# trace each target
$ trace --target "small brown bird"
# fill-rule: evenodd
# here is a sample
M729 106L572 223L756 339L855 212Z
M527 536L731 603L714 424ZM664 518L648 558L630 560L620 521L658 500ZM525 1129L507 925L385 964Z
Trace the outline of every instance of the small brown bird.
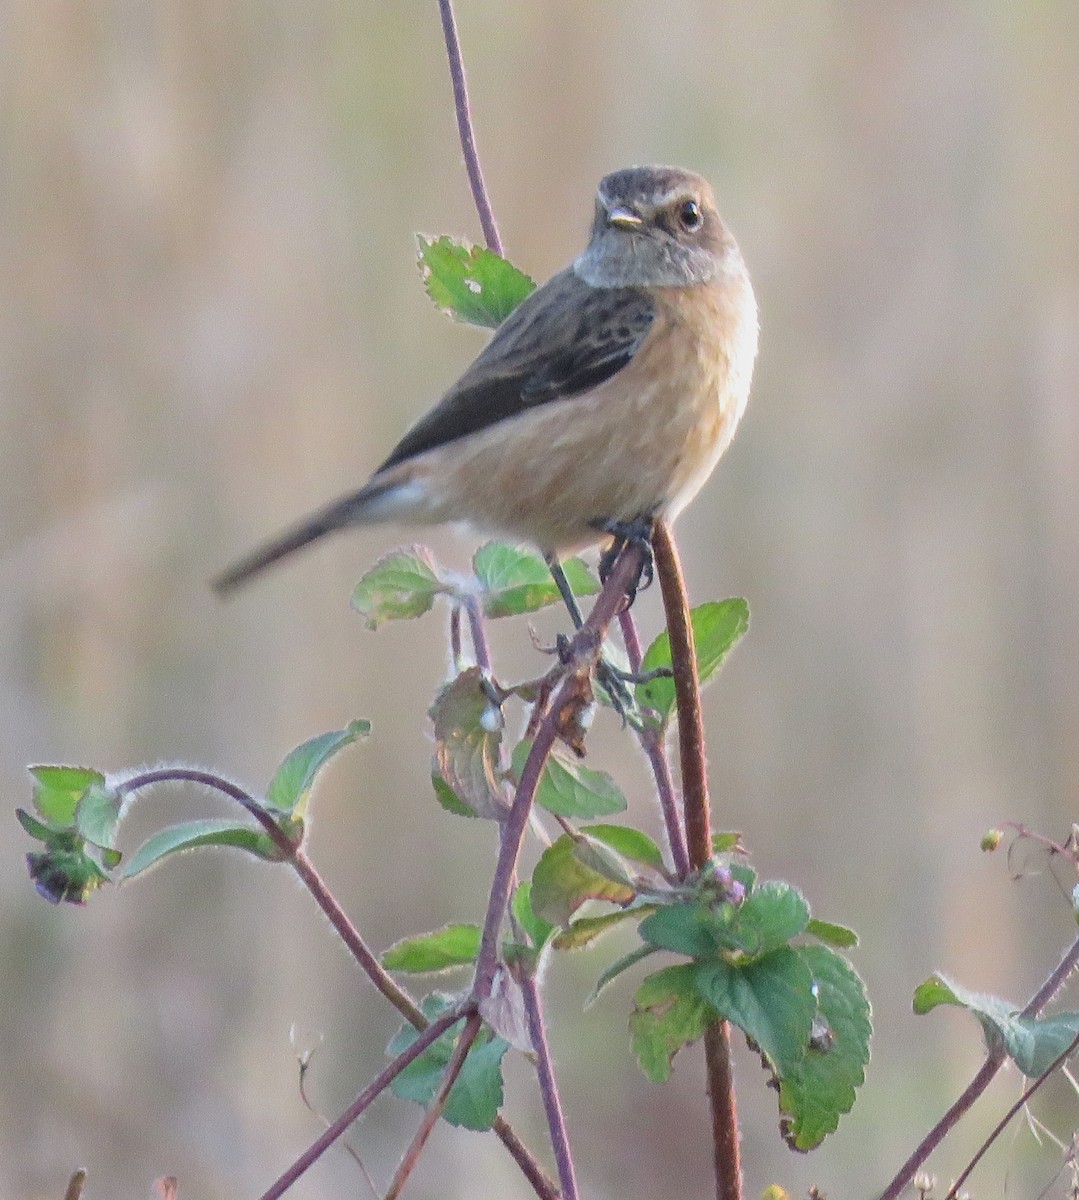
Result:
M667 167L635 167L608 174L599 185L590 241L579 258L521 303L455 385L404 437L363 487L324 508L224 572L213 585L223 594L285 556L337 529L379 522L435 523L464 521L485 531L536 544L550 561L660 516L672 520L699 491L730 442L747 401L758 340L757 305L740 251L717 212L710 185L693 172Z

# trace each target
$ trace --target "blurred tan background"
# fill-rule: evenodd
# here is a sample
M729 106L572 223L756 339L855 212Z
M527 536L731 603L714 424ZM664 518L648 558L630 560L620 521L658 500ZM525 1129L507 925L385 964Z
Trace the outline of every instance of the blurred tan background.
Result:
M193 856L81 910L44 905L24 876L25 839L9 812L29 799L26 762L75 761L111 768L180 757L215 766L259 787L297 741L363 715L376 731L335 765L316 798L311 854L372 943L481 914L495 831L445 815L430 797L425 710L446 666L440 618L366 634L347 606L352 582L406 533L378 529L327 545L221 606L205 581L241 549L362 478L483 344L430 307L413 266L415 230L479 236L459 153L436 5L333 0L9 0L0 10L0 744L8 810L0 886L0 1197L59 1197L72 1169L87 1166L92 1198L146 1196L154 1176L178 1174L183 1197L256 1197L319 1131L298 1098L289 1029L322 1041L309 1084L319 1106L334 1115L376 1070L395 1023L286 873L219 854ZM798 1158L779 1143L773 1095L744 1047L738 1058L749 1195L773 1181L847 1200L878 1190L979 1063L979 1036L958 1012L914 1018L909 994L932 969L1021 1002L1044 976L1075 929L1060 887L1044 871L1013 885L1005 860L978 852L980 831L1008 817L1060 838L1076 816L1079 775L1079 12L1073 0L1024 3L547 2L459 3L484 168L510 257L543 279L582 247L598 176L625 164L668 160L711 178L755 278L764 333L753 399L736 445L679 529L694 598L747 595L754 628L706 697L717 827L742 829L761 870L804 887L818 915L851 923L880 1028L859 1106L818 1153ZM663 1091L637 1073L625 1038L630 983L581 1015L590 983L621 944L553 965L551 1028L585 1195L625 1200L710 1194L701 1068L691 1052ZM439 1130L408 1194L420 1197L527 1196L527 1189L493 1139ZM1058 1151L1006 1137L977 1180L978 1197L1064 1196ZM383 1183L419 1119L414 1106L382 1102L353 1138ZM1011 1075L933 1163L943 1180L961 1167L1020 1086ZM643 764L604 716L592 760L614 772L649 822ZM355 1166L338 1150L296 1186L298 1198L367 1194ZM198 796L159 792L133 816L127 845L169 817L225 811ZM494 630L499 665L508 677L538 668L523 621ZM511 1070L509 1114L541 1149L542 1119L524 1067ZM1066 1140L1077 1124L1077 1096L1054 1085L1037 1111ZM427 539L447 562L466 565L470 541L445 532ZM658 629L658 597L646 593L637 610L647 637Z

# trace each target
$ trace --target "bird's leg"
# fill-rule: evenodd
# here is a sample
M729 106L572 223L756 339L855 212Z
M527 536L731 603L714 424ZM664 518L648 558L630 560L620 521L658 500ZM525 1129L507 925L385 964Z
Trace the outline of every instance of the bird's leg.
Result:
M625 720L627 709L632 706L632 697L626 685L625 674L601 656L596 667L597 678L609 695L617 712ZM545 558L553 579L561 595L576 630L580 630L584 624L583 614L566 576L563 567L554 554L546 554ZM563 649L561 637L559 643L560 653Z
M599 531L612 535L613 541L601 558L599 568L601 582L605 582L623 548L630 544L639 546L643 553L642 563L636 578L627 590L628 607L632 605L638 591L650 586L654 577L654 563L651 542L654 518L642 515L627 521L612 519L594 522Z
M601 557L599 568L600 579L605 583L619 555L626 545L635 544L641 548L643 557L638 574L627 589L627 609L633 604L638 591L649 587L654 579L654 560L651 542L655 518L643 515L628 521L611 519L596 523L597 528L613 537L612 543ZM643 673L627 672L612 668L622 681L635 684L646 683L656 678L673 676L671 668L662 667Z
M626 685L644 683L661 676L671 676L670 668L659 668L642 674L623 670L601 657L597 666L597 677L611 698L615 708L624 719L626 708L633 703ZM554 554L546 554L545 559L554 581L567 608L575 629L580 630L584 623L583 615L560 562ZM647 560L642 566L642 575L647 568L649 584L652 576L650 543L647 543ZM559 651L564 654L563 639L559 637ZM601 579L609 572L609 566L605 572L601 564ZM640 585L635 582L633 586L634 595ZM622 547L617 545L615 557ZM651 531L651 521L646 527Z
M544 557L557 588L568 610L576 630L580 630L585 622L579 605L560 562L554 554L548 553Z

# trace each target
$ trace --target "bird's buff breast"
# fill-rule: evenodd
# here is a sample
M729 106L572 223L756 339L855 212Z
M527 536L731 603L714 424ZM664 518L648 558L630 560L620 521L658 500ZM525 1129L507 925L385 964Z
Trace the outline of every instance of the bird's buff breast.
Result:
M594 523L650 515L676 516L703 485L730 441L745 407L756 344L756 311L751 292L718 302L710 289L668 289L646 341L628 365L591 392L542 405L418 458L410 471L410 491L428 520L464 519L484 530L526 540L555 553L572 552L599 540Z

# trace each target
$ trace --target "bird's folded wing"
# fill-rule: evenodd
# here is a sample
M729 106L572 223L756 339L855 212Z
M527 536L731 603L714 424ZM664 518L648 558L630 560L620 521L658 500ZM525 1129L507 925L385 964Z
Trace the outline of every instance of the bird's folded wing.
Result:
M648 293L638 288L596 288L584 282L569 268L532 293L497 330L493 339L442 401L403 437L379 470L384 471L420 454L519 415L530 408L590 391L625 367L640 348L654 321L655 305Z

